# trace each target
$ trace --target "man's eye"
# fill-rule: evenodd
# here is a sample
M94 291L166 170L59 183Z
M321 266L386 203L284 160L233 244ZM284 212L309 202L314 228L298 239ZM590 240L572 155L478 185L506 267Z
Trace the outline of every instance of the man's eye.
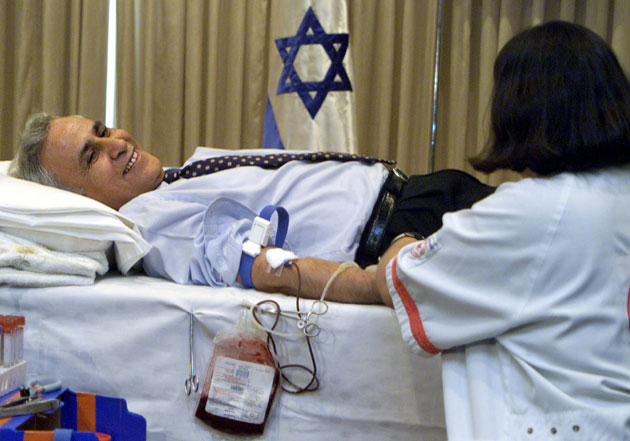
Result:
M96 151L92 150L89 154L87 160L88 158L88 165L90 165L94 163L98 158L98 154Z

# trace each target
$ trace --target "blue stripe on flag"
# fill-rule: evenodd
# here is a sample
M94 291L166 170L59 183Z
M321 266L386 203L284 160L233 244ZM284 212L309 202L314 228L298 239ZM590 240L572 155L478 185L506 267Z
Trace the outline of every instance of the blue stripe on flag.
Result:
M266 106L264 127L263 132L263 137L262 148L267 149L284 149L284 146L280 137L279 131L277 125L271 102L268 97Z

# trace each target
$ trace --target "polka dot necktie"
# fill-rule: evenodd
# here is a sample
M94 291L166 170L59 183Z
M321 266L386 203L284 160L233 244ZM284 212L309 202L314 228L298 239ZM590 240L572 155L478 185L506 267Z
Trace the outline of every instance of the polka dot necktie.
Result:
M377 158L348 153L326 152L309 152L307 153L288 153L257 155L249 155L243 156L235 155L209 158L192 163L182 168L173 168L166 170L164 177L165 182L170 183L182 178L187 179L237 167L248 166L256 166L269 169L273 169L278 168L290 161L297 160L303 160L313 162L321 162L331 160L343 162L354 161L358 161L369 164L378 163L376 162L392 165L396 162Z

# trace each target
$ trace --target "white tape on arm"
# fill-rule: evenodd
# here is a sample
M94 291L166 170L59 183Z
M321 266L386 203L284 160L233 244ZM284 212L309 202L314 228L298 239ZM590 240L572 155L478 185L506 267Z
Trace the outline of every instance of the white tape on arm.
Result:
M268 263L271 268L276 269L281 267L294 260L299 257L291 251L286 250L279 248L275 248L267 250L266 254L266 258Z

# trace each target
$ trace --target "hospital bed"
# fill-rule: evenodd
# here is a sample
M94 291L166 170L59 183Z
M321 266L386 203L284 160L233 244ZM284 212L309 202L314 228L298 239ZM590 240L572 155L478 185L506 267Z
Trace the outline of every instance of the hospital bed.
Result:
M217 332L234 324L247 304L272 298L284 309L295 310L295 298L243 289L179 285L166 280L148 277L136 268L138 260L148 249L132 222L86 198L10 178L1 174L7 163L0 163L0 232L5 256L24 263L20 270L0 267L0 313L26 316L24 359L27 363L27 377L55 378L74 391L124 398L130 411L145 416L149 441L256 439L265 440L414 440L429 441L445 439L439 358L418 358L404 346L393 310L383 306L329 303L329 311L318 320L322 333L312 340L320 387L315 391L298 394L277 392L263 434L255 437L234 436L213 429L194 416ZM292 336L276 338L280 362L312 365L304 339L292 320L281 320L281 330ZM53 271L72 264L76 254L89 260L79 275L46 274L51 268L35 269L38 262L25 255L10 256L10 241L15 238L14 249L31 251L44 244L55 253L45 261L60 261ZM184 383L190 376L191 354L194 370L201 383L199 391L186 394ZM102 269L103 255L110 265Z

